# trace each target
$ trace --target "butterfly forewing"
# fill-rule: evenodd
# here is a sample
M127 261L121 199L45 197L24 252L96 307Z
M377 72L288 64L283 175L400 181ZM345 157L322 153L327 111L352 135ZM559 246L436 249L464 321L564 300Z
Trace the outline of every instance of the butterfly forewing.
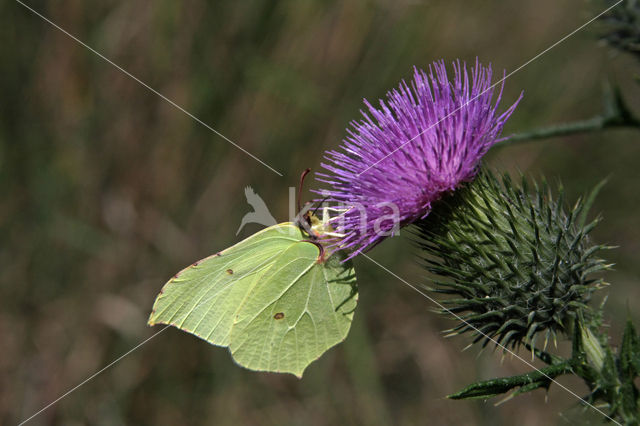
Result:
M301 232L294 227L282 224L264 230L217 254L204 259L184 269L166 283L156 300L148 324L169 324L202 338L215 345L228 346L228 341L235 314L260 277L278 258L281 253L301 238Z

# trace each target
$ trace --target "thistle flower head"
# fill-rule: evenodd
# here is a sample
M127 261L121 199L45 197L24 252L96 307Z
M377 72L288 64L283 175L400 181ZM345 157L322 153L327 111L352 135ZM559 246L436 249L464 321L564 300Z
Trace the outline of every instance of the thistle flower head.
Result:
M482 172L475 181L446 199L441 201L428 218L418 224L419 243L424 250L427 269L436 275L434 290L453 297L444 301L444 314L454 314L461 322L451 330L455 334L470 332L476 335L474 342L482 342L484 346L492 340L506 347L514 347L524 343L535 344L536 337L542 332L546 341L560 332L571 332L572 321L579 317L588 324L598 322L598 314L588 306L592 293L605 284L601 279L593 278L593 273L609 268L597 255L597 250L605 248L589 242L588 234L597 222L583 225L586 208L581 200L568 212L564 207L561 194L555 201L546 186L534 188L533 195L529 194L527 181L523 178L522 187L516 187L506 175L501 182L488 172Z
M316 192L346 209L333 224L336 231L344 236L340 242L341 247L351 250L353 256L371 247L404 226L426 216L431 209L432 203L474 177L479 160L493 144L500 140L501 130L520 99L500 115L497 110L502 93L502 86L494 103L491 67L482 66L477 61L470 71L459 61L453 64L454 74L451 81L443 61L432 63L426 72L415 68L412 82L403 82L375 107L365 100L368 113L362 112L363 120L352 122L346 139L338 150L326 152L322 165L326 172L317 173L317 179L330 185L329 189Z

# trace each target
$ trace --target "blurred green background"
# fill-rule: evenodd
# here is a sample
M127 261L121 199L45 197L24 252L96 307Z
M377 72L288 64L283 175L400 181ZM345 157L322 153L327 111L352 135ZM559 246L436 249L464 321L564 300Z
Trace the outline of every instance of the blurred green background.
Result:
M322 152L339 145L349 121L358 118L363 96L373 101L411 75L412 65L424 67L436 59L491 62L496 70L511 71L604 9L603 2L573 1L300 1L115 1L90 2L70 1L32 1L28 4L285 175L278 176L12 0L0 4L0 195L0 424L17 424L158 330L144 325L155 296L167 278L186 265L228 246L259 229L255 224L234 235L242 217L249 210L242 189L249 184L267 201L278 221L287 219L288 186L295 186L303 168L318 169ZM490 401L449 401L444 397L475 380L527 371L521 361L487 350L468 349L466 338L444 339L440 331L453 324L429 311L435 305L365 259L356 260L361 300L349 338L309 367L304 378L252 373L236 367L227 352L171 328L33 419L31 424L182 425L476 424L480 425L601 424L599 414L578 408L575 398L556 386L517 398L497 407ZM492 151L486 161L494 168L562 179L571 201L609 175L610 180L594 208L606 218L594 233L595 240L621 246L607 254L617 269L610 273L606 317L614 343L629 312L640 326L640 217L639 132L616 130L603 133L538 141ZM598 114L603 80L617 81L634 110L639 111L638 86L632 81L638 62L597 43L597 25L590 26L507 79L503 107L524 90L525 96L505 130L506 134ZM370 255L413 284L425 284L407 231L401 238L389 239ZM587 387L571 378L560 381L582 395Z

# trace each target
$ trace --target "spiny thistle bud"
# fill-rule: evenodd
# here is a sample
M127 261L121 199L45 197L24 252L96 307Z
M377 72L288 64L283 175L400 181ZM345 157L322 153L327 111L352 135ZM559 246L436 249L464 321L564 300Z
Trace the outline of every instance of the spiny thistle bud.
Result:
M550 337L555 340L557 332L571 333L573 320L579 316L586 323L598 321L598 313L588 306L592 293L606 283L592 275L609 267L595 253L606 247L591 244L587 235L598 221L584 225L587 207L585 201L579 201L568 211L564 208L562 190L555 201L546 183L540 187L535 183L530 195L528 181L523 177L521 187L517 187L506 174L500 181L487 171L480 173L474 181L434 205L431 215L417 225L419 245L424 249L427 270L436 275L434 291L454 296L444 301L444 313L452 314L463 321L449 331L454 335L470 331L475 334L474 343L479 342L484 346L492 339L505 347L516 347L525 342L535 346L536 337L544 332L546 343Z
M625 51L640 59L640 2L637 0L630 0L618 5L600 18L600 23L602 38L610 45L618 50ZM604 3L613 4L613 1L608 0Z

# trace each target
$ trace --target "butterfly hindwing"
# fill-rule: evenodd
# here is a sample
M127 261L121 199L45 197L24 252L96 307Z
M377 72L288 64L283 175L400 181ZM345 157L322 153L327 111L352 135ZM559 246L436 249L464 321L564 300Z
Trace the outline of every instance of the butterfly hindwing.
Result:
M309 242L283 253L280 263L282 267L267 272L259 285L255 287L238 314L237 321L233 328L229 347L236 361L247 368L266 371L287 372L301 376L306 366L319 357L329 348L342 341L347 335L357 301L353 268L347 263L342 265L335 254L325 263L317 263L318 248Z

